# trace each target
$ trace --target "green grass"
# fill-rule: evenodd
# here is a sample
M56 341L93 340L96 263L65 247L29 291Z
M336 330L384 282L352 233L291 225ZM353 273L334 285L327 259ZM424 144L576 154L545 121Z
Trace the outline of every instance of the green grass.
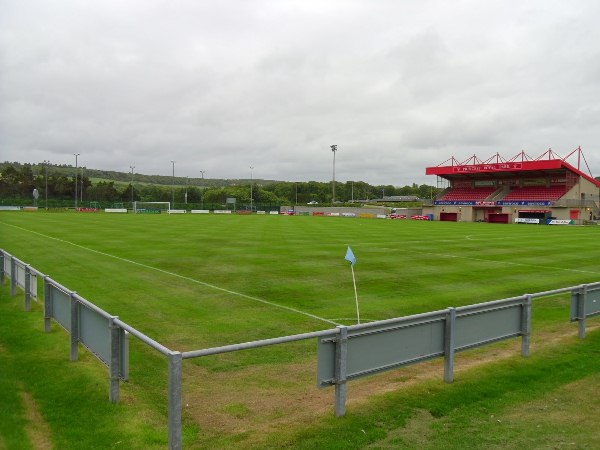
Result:
M597 448L600 444L600 432L594 424L600 409L597 400L585 397L600 387L599 333L595 332L586 342L577 342L573 337L565 346L539 352L527 360L511 359L486 365L463 375L450 386L438 381L423 382L420 386L382 396L363 409L358 410L343 419L326 418L322 424L309 430L292 433L284 440L279 436L265 447L290 443L290 447L306 449L317 448L342 449L370 448L387 449L408 448L412 449L569 448Z
M593 227L563 227L274 216L56 214L0 212L0 247L170 348L183 351L330 328L336 323L353 324L356 314L350 269L344 257L348 243L358 259L355 268L362 320L377 320L497 299L600 280L598 230ZM529 359L520 359L514 342L495 345L497 353L508 349L509 356L463 374L449 387L436 378L406 387L381 396L377 385L421 369L417 366L350 383L348 417L332 419L333 391L315 389L315 342L305 342L191 360L184 363L184 444L186 448L309 448L318 441L320 448L402 448L458 448L461 441L474 448L487 448L497 444L483 438L497 428L482 411L498 407L509 416L532 401L584 379L598 386L597 344L594 330L584 342L574 340L558 350L545 342L576 335L576 326L568 323L568 295L534 301L533 334L541 336ZM121 385L122 402L114 406L107 401L107 370L83 350L80 362L68 362L68 337L56 324L51 334L44 334L39 304L30 315L22 312L22 299L8 299L6 286L1 291L0 368L0 399L2 417L9 417L0 423L0 448L26 448L30 409L20 393L31 394L57 448L162 448L166 442L166 359L131 338L130 381ZM543 435L519 423L510 430L501 428L498 439L523 444ZM466 361L485 357L491 350L487 348L467 353ZM97 427L99 437L89 440L89 427ZM360 396L360 406L351 402Z

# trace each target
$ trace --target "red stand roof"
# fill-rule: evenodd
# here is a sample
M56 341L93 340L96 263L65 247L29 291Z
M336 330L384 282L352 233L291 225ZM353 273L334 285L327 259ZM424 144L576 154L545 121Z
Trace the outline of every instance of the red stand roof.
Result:
M532 176L540 176L569 171L592 182L600 188L600 182L567 162L568 158L577 153L579 167L583 154L579 148L564 158L560 158L551 149L536 159L529 158L523 151L508 161L497 154L485 161L481 160L474 155L467 160L461 163L453 157L438 166L426 168L426 175L436 175L448 179L474 178L481 179L497 177L501 174L513 176L525 174ZM541 159L547 156L549 159ZM451 165L445 165L448 161Z

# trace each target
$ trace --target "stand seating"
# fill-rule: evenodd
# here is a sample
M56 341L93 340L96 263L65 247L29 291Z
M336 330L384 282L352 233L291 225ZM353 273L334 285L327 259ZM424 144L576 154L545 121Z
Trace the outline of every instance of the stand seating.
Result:
M457 187L452 189L440 198L437 200L448 201L483 201L493 193L497 189L494 187L482 187L478 188L462 187Z
M527 187L517 187L512 189L502 200L505 201L522 201L526 200L539 201L556 201L566 193L566 187L564 186L543 187L539 186L529 186Z

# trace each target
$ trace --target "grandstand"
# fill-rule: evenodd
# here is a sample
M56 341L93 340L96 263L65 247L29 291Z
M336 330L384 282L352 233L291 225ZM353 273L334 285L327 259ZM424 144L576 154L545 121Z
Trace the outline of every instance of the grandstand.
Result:
M582 223L600 218L600 182L592 177L581 148L577 148L563 159L550 149L535 159L530 157L523 151L510 159L505 159L499 153L486 160L480 160L475 154L466 161L460 162L452 157L438 166L426 168L426 174L438 176L438 185L442 182L449 187L443 191L429 204L424 204L423 214L431 214L435 220L456 221L479 221L505 223L525 221L543 223L553 220L571 223ZM586 165L589 175L580 170L582 162ZM577 158L576 166L571 164L567 160Z

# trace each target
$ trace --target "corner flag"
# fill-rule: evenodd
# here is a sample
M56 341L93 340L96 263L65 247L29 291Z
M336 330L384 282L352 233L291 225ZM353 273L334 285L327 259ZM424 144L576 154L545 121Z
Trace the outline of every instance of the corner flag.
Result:
M357 316L357 323L360 324L360 318L358 298L357 294L356 283L354 273L354 267L353 267L356 262L356 259L350 247L349 245L345 256L345 260L349 261L351 264L352 276L354 288L356 304Z
M344 259L350 262L352 266L356 263L356 259L350 247L349 245Z

